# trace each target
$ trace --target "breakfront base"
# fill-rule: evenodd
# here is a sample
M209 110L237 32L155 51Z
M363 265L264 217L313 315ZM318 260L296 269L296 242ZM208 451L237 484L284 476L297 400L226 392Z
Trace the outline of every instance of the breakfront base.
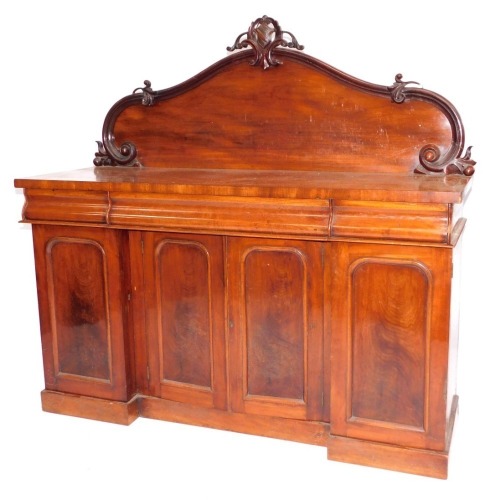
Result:
M136 396L128 402L121 402L102 399L47 390L41 391L42 409L47 412L78 417L118 424L128 425L138 418L139 414L138 405L138 397Z
M374 467L443 479L447 479L449 450L455 421L458 409L458 396L454 396L448 428L446 449L442 452L437 451L413 448L408 448L382 443L373 442L331 435L328 440L328 459L331 460Z
M47 412L96 420L125 425L129 425L140 416L141 417L225 430L322 446L326 446L329 434L329 424L321 422L304 421L259 415L236 413L210 408L204 408L192 405L155 398L138 394L126 403L45 390L41 392L43 410Z
M45 390L41 393L43 410L48 412L126 425L130 424L140 416L143 417L268 437L328 447L328 459L336 461L369 466L443 479L447 479L449 449L458 406L458 396L454 397L449 424L447 445L445 450L441 452L430 450L411 448L344 437L330 434L330 425L326 423L230 412L211 408L203 408L187 404L140 395L136 395L128 402L120 402Z
M348 463L368 466L443 479L447 479L448 451L440 452L402 447L336 436L330 436L328 446L328 459Z
M209 408L202 408L186 404L144 396L139 401L140 415L144 417L212 428L293 441L309 444L325 446L328 440L330 426L326 423L320 422L306 421L276 417L231 412Z

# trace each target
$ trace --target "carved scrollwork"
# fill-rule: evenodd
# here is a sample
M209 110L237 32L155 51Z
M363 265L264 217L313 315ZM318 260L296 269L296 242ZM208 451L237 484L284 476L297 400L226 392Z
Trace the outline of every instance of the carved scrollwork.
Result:
M114 148L114 150L110 152L101 141L96 141L98 145L98 150L92 163L96 166L108 166L129 165L135 160L137 153L135 145L129 142L125 142L120 149Z
M442 175L458 174L460 175L471 176L475 173L474 165L477 163L471 159L471 152L472 146L468 147L464 156L460 157L456 155L447 155L441 158L441 153L438 147L433 144L428 144L421 149L419 156L420 165L413 172L421 174Z
M140 90L142 94L142 104L146 106L151 106L154 104L154 100L156 93L151 87L151 83L149 80L145 80L144 83L144 87L139 87L135 89L134 88L133 94L139 93Z
M228 51L238 50L249 47L253 49L255 57L250 64L254 66L258 65L262 65L264 69L281 64L279 60L274 57L272 50L279 46L283 47L294 48L298 50L303 50L304 46L300 45L292 33L287 31L283 31L277 21L264 15L253 22L247 32L242 33L236 38L235 42L231 47L227 47Z
M148 80L144 80L144 87L139 87L133 90L132 94L125 99L115 104L108 114L103 129L103 141L96 141L98 145L98 149L93 160L93 164L97 167L106 166L139 166L139 162L136 160L137 156L137 149L134 143L128 141L123 143L119 148L114 143L113 129L117 114L111 113L116 110L120 111L130 104L136 104L141 95L141 104L145 106L152 106L158 93L151 88L151 82ZM126 100L128 104L124 103Z
M282 30L277 21L266 15L255 20L246 32L239 34L232 47L226 47L229 52L244 49L249 49L222 59L192 78L179 85L163 90L153 91L150 81L145 80L143 86L135 88L131 94L116 102L106 115L102 133L102 141L98 141L98 150L93 161L96 166L114 166L141 167L144 160L137 157L137 145L129 141L132 137L125 136L116 126L121 114L129 107L151 106L189 91L238 62L250 60L250 65L261 66L265 69L282 64L278 57L285 61L298 61L318 71L324 76L338 80L345 86L389 100L399 104L413 100L421 101L436 108L449 123L450 137L444 136L441 143L440 135L428 141L434 141L440 145L429 144L421 148L418 158L413 156L412 167L415 173L431 175L458 174L468 176L473 175L475 162L471 157L470 147L464 154L464 131L462 121L455 107L442 96L422 88L416 81L404 81L402 74L396 74L394 83L390 86L372 84L346 74L301 52L304 48L290 32ZM141 158L145 158L143 149ZM421 141L419 146L426 143Z
M94 158L93 162L95 166L116 166L117 164L108 154L104 145L101 141L96 141L98 146L98 150L95 154L95 158Z
M405 94L405 90L408 85L421 85L417 82L413 81L402 81L403 75L399 72L395 77L395 81L392 86L389 86L388 89L391 93L392 100L396 103L400 103L404 102L406 98Z

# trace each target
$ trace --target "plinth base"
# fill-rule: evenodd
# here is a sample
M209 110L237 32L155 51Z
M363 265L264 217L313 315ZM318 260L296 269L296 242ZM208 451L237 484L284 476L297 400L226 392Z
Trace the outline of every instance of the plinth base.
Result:
M140 416L160 420L182 423L294 441L323 446L327 446L329 460L369 466L443 479L447 479L449 449L459 398L455 396L448 428L448 442L445 450L441 451L402 447L388 444L349 438L330 434L330 427L329 423L297 420L258 415L251 415L195 406L137 394L129 402L119 402L46 390L41 393L43 411L126 425L130 424Z

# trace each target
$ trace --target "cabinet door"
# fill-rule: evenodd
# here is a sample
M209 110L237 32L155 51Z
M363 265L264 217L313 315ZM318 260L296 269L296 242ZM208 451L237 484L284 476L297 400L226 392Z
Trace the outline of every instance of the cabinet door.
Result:
M332 403L331 434L409 446L441 450L445 447L447 374L450 324L450 288L452 264L452 249L349 243L332 243L331 325L332 345Z
M231 406L234 411L310 420L320 420L322 408L322 346L323 292L322 245L314 242L237 238L228 238L227 249L228 262L229 340L230 355L229 362Z
M127 246L124 232L97 228L78 228L63 226L33 225L33 232L43 352L46 388L51 390L116 400L127 401L133 392L132 359L127 317L128 297L124 254Z
M208 407L226 408L224 319L225 313L223 275L224 271L223 248L223 239L217 236L146 232L142 232L146 313L146 330L148 337L149 394L161 398Z

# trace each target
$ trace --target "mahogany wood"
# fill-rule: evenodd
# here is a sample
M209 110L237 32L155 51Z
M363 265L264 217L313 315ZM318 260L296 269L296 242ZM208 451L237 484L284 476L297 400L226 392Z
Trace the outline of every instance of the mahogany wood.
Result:
M127 402L112 401L104 399L89 397L76 394L64 393L47 390L43 390L41 394L42 405L43 411L59 414L85 418L124 425L128 425L138 418L140 414L138 407L138 397L136 396Z
M307 420L321 420L321 410L323 394L322 381L322 348L323 292L322 269L323 249L321 244L314 242L241 238L227 238L227 266L229 308L230 390L232 410L247 413L262 414Z
M128 288L125 233L121 231L109 231L97 228L62 227L45 225L33 225L33 233L35 254L46 389L122 401L126 401L133 396L135 385L132 367L133 347L127 315Z
M450 319L446 313L450 307L450 287L452 268L452 249L446 248L377 245L362 243L333 242L332 263L333 288L331 323L332 345L332 401L336 399L340 403L332 410L331 421L333 434L344 436L443 451L446 441L447 367L448 363Z
M207 427L287 440L326 447L329 435L329 424L317 421L309 421L278 417L262 414L248 414L237 412L227 412L200 406L195 406L158 398L142 397L139 401L139 415L144 417Z
M185 235L165 233L141 232L141 242L143 249L145 301L146 307L145 329L148 336L148 394L166 399L204 405L223 409L227 409L227 399L224 318L225 303L223 271L223 242L220 237L205 235Z
M131 139L138 147L140 164L147 167L157 167L244 168L296 170L375 172L404 172L415 168L415 148L420 149L431 142L445 149L452 139L451 126L442 119L442 111L432 104L416 100L393 113L392 108L402 107L384 96L375 96L346 86L304 63L289 60L286 53L282 66L263 72L238 60L200 85L169 100L161 101L150 107L134 105L124 110L115 123L115 143L121 144ZM154 132L151 136L140 125L145 120ZM427 124L425 128L416 126L415 115ZM385 163L376 161L384 149ZM319 95L323 96L324 106L319 106ZM350 163L347 155L350 150Z
M469 194L475 162L464 148L464 129L455 107L436 93L417 88L397 75L392 86L368 84L303 54L295 37L265 16L238 37L230 50L248 49L225 58L187 82L167 90L154 91L149 82L115 104L106 117L93 168L15 180L15 186L24 189L23 222L32 223L45 377L42 401L46 411L126 424L141 416L299 441L328 447L331 459L444 478L458 400L455 393L458 334L458 276L464 205Z
M73 195L76 206L79 197L98 196L89 204L99 213L99 206L102 201L102 214L111 206L100 195L107 196L113 192L136 193L158 193L162 195L174 194L204 196L236 196L246 198L250 197L269 198L330 199L372 201L460 204L464 200L471 187L471 178L455 175L446 177L418 175L399 175L364 173L355 175L345 172L330 172L287 170L272 171L258 170L254 163L249 170L221 169L167 169L154 169L114 167L110 169L96 169L90 168L50 174L24 179L16 179L15 187L35 190L27 200L27 209L34 203L48 203L52 192L52 203L62 203L67 209L71 205L65 197ZM48 213L50 219L56 214ZM37 196L43 197L37 201Z

